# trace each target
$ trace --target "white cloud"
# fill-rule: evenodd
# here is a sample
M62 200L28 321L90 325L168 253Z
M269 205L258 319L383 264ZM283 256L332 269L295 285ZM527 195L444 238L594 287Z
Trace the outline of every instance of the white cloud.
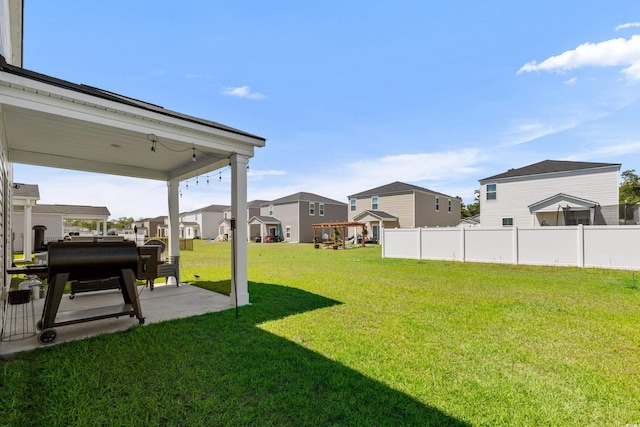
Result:
M564 82L565 84L572 85L576 83L577 82L577 78L575 77L569 79Z
M634 153L640 153L640 141L636 141L634 142L630 142L604 146L590 150L584 151L569 157L567 160L580 160L599 159L600 162L602 158L614 158L616 162L620 162L622 160L622 156Z
M245 86L235 87L224 87L220 93L223 95L251 99L262 99L266 96L257 92L251 92L250 87L246 85Z
M483 151L475 149L463 149L455 151L395 155L356 161L349 163L331 162L321 170L306 171L294 177L288 176L283 181L275 177L256 183L251 183L249 190L249 199L275 199L301 191L314 193L346 203L348 196L368 189L398 181L420 186L454 196L473 197L473 189L468 189L470 194L458 194L462 187L460 183L471 178L475 179L481 171L479 164L488 158Z
M248 178L248 179L253 180L261 180L265 177L270 176L281 176L286 174L286 171L282 170L251 170L251 169L247 172Z
M619 25L615 28L615 31L618 31L624 29L636 27L640 27L640 22L634 22L630 23L627 23Z
M568 122L554 124L537 122L530 122L518 125L513 129L505 134L506 142L501 146L513 146L533 141L543 137L559 133L577 126L577 122L573 120L566 121Z
M350 172L355 175L365 174L378 180L382 177L384 182L403 181L412 182L428 180L433 180L437 181L449 179L454 175L469 174L476 170L475 165L478 160L479 150L475 149L434 153L422 153L395 155L374 159L357 161L349 165Z
M585 43L572 50L566 51L559 55L550 57L539 63L532 61L519 68L517 75L524 72L543 71L561 73L570 70L590 66L604 67L623 66L622 72L632 79L640 80L640 35L633 35L630 39L620 38L613 39L597 43Z

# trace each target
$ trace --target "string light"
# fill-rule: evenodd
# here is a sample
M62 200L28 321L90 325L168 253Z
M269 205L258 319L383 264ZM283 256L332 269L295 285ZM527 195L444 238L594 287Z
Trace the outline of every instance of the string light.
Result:
M158 140L158 137L154 134L149 134L148 133L147 138L151 143L151 150L154 154L156 151L156 144Z
M185 188L189 190L189 185L194 183L195 181L195 185L199 186L199 182L200 176L195 176L197 177L184 181L182 181L181 185L184 184ZM225 168L217 172L218 176L218 180L220 183L223 181L222 174L231 169L230 167L225 167ZM206 180L206 184L209 185L212 177L211 175L205 175Z
M192 161L195 162L196 162L196 152L195 147L191 148L193 149Z

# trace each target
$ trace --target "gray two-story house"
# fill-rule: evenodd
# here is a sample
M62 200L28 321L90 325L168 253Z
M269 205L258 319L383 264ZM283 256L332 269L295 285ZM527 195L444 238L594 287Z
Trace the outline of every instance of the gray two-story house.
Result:
M280 238L285 241L293 243L312 243L314 234L313 224L331 222L343 222L347 220L347 204L312 193L300 192L262 204L260 208L260 214L250 219L250 225L259 225L261 239L264 243L266 237L272 238Z

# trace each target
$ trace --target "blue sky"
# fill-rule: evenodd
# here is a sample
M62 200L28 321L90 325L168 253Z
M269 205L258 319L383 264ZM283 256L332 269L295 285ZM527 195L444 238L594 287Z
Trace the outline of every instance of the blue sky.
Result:
M640 168L640 1L576 1L336 1L314 2L114 0L103 2L25 0L24 67L70 81L94 86L235 127L268 139L250 162L248 199L274 199L304 190L346 202L348 195L399 180L472 201L479 179L546 159L622 163L622 170ZM15 165L14 181L40 185L41 202L107 206L113 217L130 216L137 218L166 214L166 183ZM229 201L229 170L216 173L182 184L181 212Z

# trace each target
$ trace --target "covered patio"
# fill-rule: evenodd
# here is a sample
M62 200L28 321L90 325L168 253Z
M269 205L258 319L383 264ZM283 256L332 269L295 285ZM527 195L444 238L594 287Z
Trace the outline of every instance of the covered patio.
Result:
M600 205L596 202L566 194L560 193L535 203L528 206L530 212L532 216L532 226L555 226L576 225L580 224L587 225L596 225L605 223L600 212Z
M169 238L168 255L179 261L179 182L231 166L231 214L238 224L246 224L247 167L249 158L253 157L255 148L265 146L265 139L218 123L189 116L154 105L93 87L69 82L11 65L0 55L0 130L9 162L165 181L167 185L168 229ZM247 227L239 227L234 231L235 242L231 264L232 296L228 299L230 306L249 304L247 284ZM11 281L5 270L11 261L6 251L3 272L3 287L7 287ZM7 197L11 198L11 189L8 185ZM5 235L9 223L4 221Z

